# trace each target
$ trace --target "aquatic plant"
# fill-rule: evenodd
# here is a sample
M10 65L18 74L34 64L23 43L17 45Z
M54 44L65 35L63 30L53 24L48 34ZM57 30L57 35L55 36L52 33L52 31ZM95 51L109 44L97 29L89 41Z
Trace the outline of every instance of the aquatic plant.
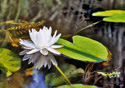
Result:
M11 21L0 22L0 26L6 25L11 27L4 28L6 29L2 30L1 28L0 33L4 33L3 34L5 33L5 38L4 36L2 37L1 35L0 42L2 43L2 47L3 46L7 45L4 43L10 43L13 45L11 46L18 47L19 47L19 38L25 39L29 39L29 36L25 35L28 33L28 29L30 29L35 28L36 30L41 29L39 28L43 25L44 21L38 22L37 23L33 22L29 22L21 20L18 20L18 22L14 22L13 20L9 20ZM11 26L10 25L13 25Z
M57 87L58 88L98 88L98 87L91 85L87 85L79 84L75 84L73 85L65 85Z
M3 31L1 28L0 32L1 34L0 38L0 42L3 44L1 46L3 47L7 45L5 44L11 43L12 45L12 46L16 47L20 46L18 45L19 43L19 37L23 39L29 39L29 36L25 36L27 33L27 29L37 28L36 29L38 30L40 26L44 25L43 24L43 21L35 23L36 22L30 22L19 20L17 21L19 22L14 22L13 20L9 20L11 21L0 22L0 26L7 25L8 28L5 28ZM12 51L5 48L0 48L0 70L6 74L6 77L11 76L12 73L18 71L20 69L21 65L21 59L13 52ZM12 25L14 26L9 26ZM6 35L3 35L4 34Z
M97 73L102 75L102 76L111 78L115 77L119 77L120 76L120 72L114 72L110 73L106 72L97 72Z
M51 61L48 59L51 59L53 64L55 64L57 67L57 63L56 61L52 54L52 53L55 54L60 55L60 52L59 52L54 49L60 48L63 46L61 45L52 45L55 44L61 35L62 34L58 34L56 37L57 31L57 29L55 32L53 36L51 36L52 30L51 26L48 30L48 28L44 26L42 30L41 28L38 33L35 29L32 29L32 33L29 29L29 34L32 41L24 40L24 42L21 38L20 41L21 46L25 49L25 50L21 52L20 51L20 55L25 55L23 59L23 61L27 60L28 58L29 60L28 64L33 63L36 65L33 67L40 69L44 64L44 67L48 66L49 69L51 66Z
M94 16L105 16L103 19L103 21L112 22L125 22L125 11L123 10L109 10L105 11L102 11L91 14Z
M82 77L84 73L84 70L81 68L76 68L74 65L66 63L62 63L64 64L59 65L59 67L64 73L71 82L74 83L80 80ZM67 83L63 76L58 73L60 72L56 71L55 72L47 74L45 78L46 85L50 87L54 87L62 85L67 84Z
M21 65L21 60L15 53L8 49L4 48L0 48L0 71L1 69L3 73L4 72L6 75L7 78L9 76L13 74L11 73L18 71L20 69Z
M66 0L21 0L0 0L1 4L0 20L1 22L0 24L1 28L0 33L6 37L2 39L0 39L1 44L2 42L2 47L5 47L7 43L11 43L13 45L10 47L19 47L18 43L20 38L23 39L22 42L27 41L25 40L30 40L29 36L27 35L29 29L34 29L38 30L42 27L43 23L41 22L35 23L35 22L41 19L38 18L46 19L50 21L53 21L56 26L58 26L55 22L55 20L62 25L63 24L65 25L64 29L67 28L75 31L80 28L83 28L72 35L69 36L73 38L73 42L70 42L66 40L62 39L63 37L59 38L59 39L56 44L63 46L62 48L58 49L55 51L59 52L64 55L70 57L70 60L74 59L77 60L83 61L88 63L90 62L94 63L98 63L102 62L104 63L102 64L107 66L109 61L111 58L111 56L109 52L106 47L102 44L92 39L85 37L77 35L76 34L89 27L90 27L102 21L99 21L88 26L84 28L81 27L85 26L84 21L88 19L84 18L84 13L89 12L91 11L85 11L81 8L83 8L83 2L87 1L86 0L82 0L78 5L79 0L78 1L70 0L66 1ZM55 79L53 81L59 82L58 80L59 78L61 82L67 82L71 84L69 81L73 77L80 73L80 74L84 74L84 72L82 68L78 69L76 68L72 71L69 70L73 70L69 67L65 68L65 70L62 69L64 68L59 69L59 68L56 61L54 63L54 58L52 61L53 55L51 59L48 59L45 57L38 58L39 54L50 57L51 52L45 49L43 51L47 53L39 53L38 55L34 55L29 59L29 63L33 62L34 59L35 61L35 56L37 59L38 57L37 62L39 62L39 66L43 66L43 64L45 68L47 65L47 61L51 63L52 62L54 66L58 69L63 76L59 75L55 75L57 73L47 74L51 76L50 77L54 74ZM2 51L0 54L0 70L1 70L9 76L14 72L18 70L19 70L21 62L20 58L16 57L18 56L13 56L14 52L12 55L3 52L8 52L8 49L3 48L0 49ZM68 88L72 88L70 87L79 88L96 88L95 86L91 86L80 84L76 84L74 85L65 85L58 88L62 88L64 87ZM119 22L119 20L119 18L123 17L124 19L124 14L118 14L106 17L106 20L110 22L113 20L114 21ZM19 18L27 20L28 21L20 21L18 20ZM73 15L77 12L78 12L78 16ZM53 82L49 78L50 83ZM89 74L87 77L91 76L91 74ZM121 21L125 21L122 19L120 19ZM34 54L38 52L33 53L32 51L32 54ZM33 33L34 34L32 30L31 33ZM26 48L28 47L24 47L22 48ZM64 65L66 64L62 64L60 65ZM51 67L50 65L47 67ZM46 11L46 14L42 14L45 13ZM69 6L66 5L70 4L69 5ZM121 10L120 13L122 13ZM67 70L67 72L64 71ZM9 87L11 86L12 88L11 84ZM29 21L34 21L32 22ZM5 24L10 24L8 25ZM11 59L12 56L12 61ZM11 68L8 67L10 66Z
M52 63L62 75L61 78L64 77L68 83L69 84L71 84L66 74L59 68L55 59L52 54L55 54L60 55L62 52L62 54L74 59L87 62L102 62L107 60L108 56L108 51L106 47L100 43L96 41L89 38L77 35L73 36L73 43L70 42L61 38L60 39L61 34L59 34L56 36L57 31L56 30L53 36L51 36L52 30L51 26L49 29L47 27L43 27L43 29L40 29L40 26L43 25L43 22L34 23L34 22L19 21L19 23L15 23L14 21L7 21L5 22L0 23L3 24L9 24L20 25L18 26L12 27L4 30L5 33L7 37L6 40L8 37L10 42L11 40L12 45L18 47L18 42L21 44L21 45L25 50L20 53L20 55L25 55L23 59L23 61L29 59L28 64L33 63L34 63L34 67L40 69L43 65L45 68L48 64L48 68L52 67L51 66L51 61ZM32 41L29 41L29 40L29 37L23 38L24 37L23 34L27 33L28 29L29 31L29 34ZM78 73L82 73L80 69L73 72L75 73L70 76L72 77ZM15 36L17 35L22 35L21 36L20 43L19 40L15 40ZM16 35L11 34L12 33L13 33L12 31L16 31L14 33L17 34ZM77 33L83 30L82 28L81 30L77 32ZM22 39L26 39L26 38L28 39L23 41ZM89 27L88 25L87 29ZM32 31L30 31L31 28ZM96 24L99 22L95 23ZM57 45L52 45L55 44ZM37 31L38 30L40 31ZM54 50L55 49L57 50ZM77 71L79 72L76 72Z

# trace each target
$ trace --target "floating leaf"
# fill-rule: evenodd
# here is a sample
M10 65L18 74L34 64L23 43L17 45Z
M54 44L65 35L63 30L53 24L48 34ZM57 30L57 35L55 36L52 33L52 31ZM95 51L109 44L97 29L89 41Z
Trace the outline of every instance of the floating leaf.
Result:
M57 44L65 46L62 48L56 50L63 54L74 59L83 61L96 62L100 62L105 61L108 55L108 52L105 46L98 42L89 38L80 36L74 36L73 39L73 43L70 42L66 40L60 38L57 42Z
M103 19L104 21L113 22L125 22L125 13L123 14L119 14L109 17L107 17Z
M95 16L113 16L117 14L125 14L125 11L121 10L109 10L105 11L102 11L93 13L92 15Z
M78 68L78 70L74 65L68 64L64 64L60 66L60 68L72 83L73 83L80 80L82 77L84 73L83 69L82 68ZM51 73L47 75L46 74L45 81L48 87L49 86L50 87L62 85L67 83L67 82L63 76L57 71L55 73Z
M76 84L72 85L65 85L57 87L58 88L98 88L96 86L88 85Z
M9 71L3 66L4 65L0 63L0 69L3 73L7 73Z
M103 11L94 13L91 15L96 16L106 16L103 20L103 21L114 22L125 22L125 11L123 10L106 10L108 11Z
M0 70L2 70L5 74L6 72L6 75L7 77L11 75L12 73L13 72L14 72L20 69L21 65L21 59L15 54L11 51L7 49L3 48L0 48Z

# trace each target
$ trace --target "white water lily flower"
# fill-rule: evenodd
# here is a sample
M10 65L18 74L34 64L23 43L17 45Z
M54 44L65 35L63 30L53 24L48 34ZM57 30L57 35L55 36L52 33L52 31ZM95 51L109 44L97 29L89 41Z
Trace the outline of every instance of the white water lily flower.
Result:
M56 36L57 32L57 29L55 32L53 36L51 36L52 30L51 26L49 29L47 27L43 27L43 29L41 29L38 31L37 31L34 29L33 28L31 32L29 29L29 34L32 41L24 40L24 42L21 38L20 41L20 43L25 50L21 52L20 51L20 55L26 55L23 57L23 61L27 60L28 59L29 59L28 64L33 63L34 63L35 68L38 68L39 69L44 65L45 68L48 64L48 68L52 67L51 66L51 62L50 59L52 60L53 64L57 65L57 61L55 59L53 55L54 54L60 55L61 53L55 50L56 48L60 48L63 46L61 45L52 45L55 44L60 37L61 35L61 33Z

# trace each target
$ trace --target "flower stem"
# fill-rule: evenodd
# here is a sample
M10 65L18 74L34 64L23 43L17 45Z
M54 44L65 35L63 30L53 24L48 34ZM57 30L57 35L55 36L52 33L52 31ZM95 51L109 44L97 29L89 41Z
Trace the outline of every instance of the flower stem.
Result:
M56 68L66 80L70 86L71 84L71 82L69 80L59 67L55 65L55 64L51 59L50 57L50 60Z
M62 71L58 66L54 65L57 69L67 81L69 84L70 86L71 84L71 83L64 73Z

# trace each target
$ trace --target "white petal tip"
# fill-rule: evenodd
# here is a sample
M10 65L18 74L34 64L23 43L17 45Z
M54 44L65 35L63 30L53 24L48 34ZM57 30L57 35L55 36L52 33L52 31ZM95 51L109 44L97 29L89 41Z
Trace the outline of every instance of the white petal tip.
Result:
M58 34L58 35L60 39L61 33Z
M20 42L24 40L20 39L19 38Z

